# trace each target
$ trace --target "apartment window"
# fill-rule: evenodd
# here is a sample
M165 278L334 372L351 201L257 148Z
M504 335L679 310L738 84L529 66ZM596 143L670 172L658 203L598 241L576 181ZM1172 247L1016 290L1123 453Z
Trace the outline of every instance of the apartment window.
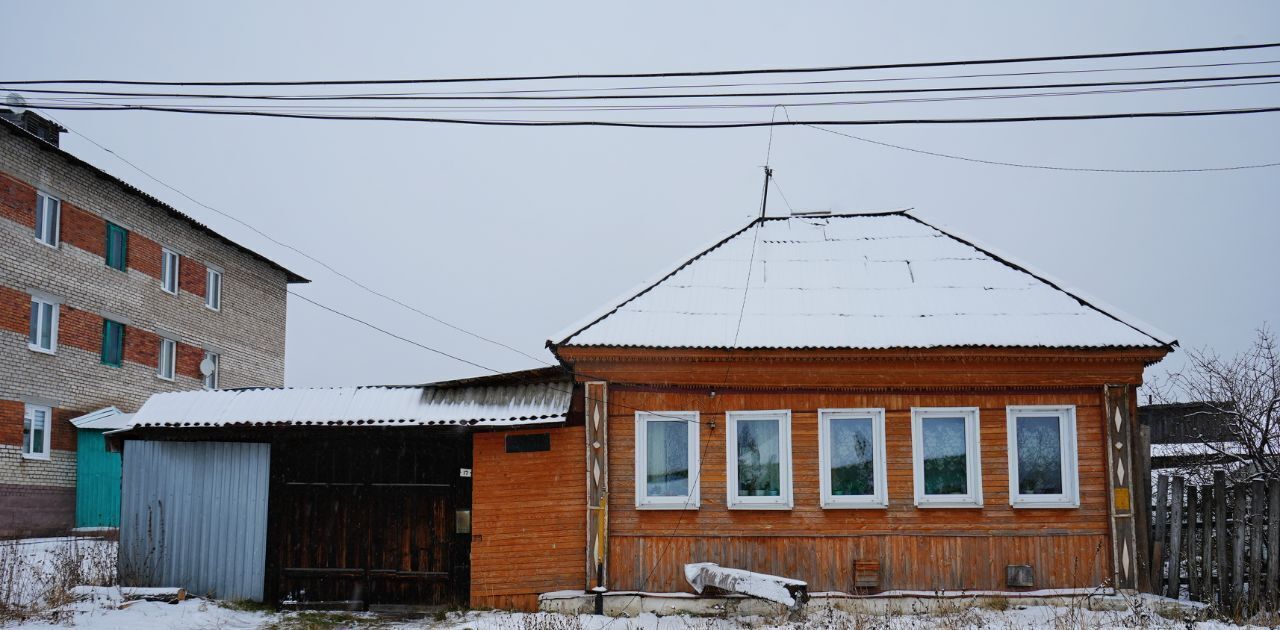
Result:
M220 360L218 354L206 351L201 365L201 369L203 377L203 385L205 389L217 389L219 385L219 380Z
M52 354L56 352L59 309L59 305L51 301L33 296L31 304L29 336L29 348L36 351Z
M160 348L157 375L161 378L167 380L174 380L175 374L176 356L177 342L171 339L161 337L160 342Z
M636 507L643 509L697 509L699 505L698 471L699 467L699 415L695 412L636 412Z
M915 501L919 507L981 507L982 503L979 437L979 413L977 408L912 408Z
M1079 507L1075 416L1075 406L1009 406L1007 412L1010 471L1010 503L1015 507Z
M214 310L220 310L221 298L221 286L222 272L211 268L207 268L205 302L207 308Z
M178 281L180 258L178 254L167 249L162 249L162 290L177 295L179 286Z
M107 319L104 321L101 357L101 362L106 365L117 367L122 366L125 327L122 323Z
M52 411L51 407L27 404L24 411L22 453L23 457L35 459L49 459Z
M821 477L822 508L877 508L887 506L887 492L885 456L884 409L819 409L819 454Z
M42 192L37 192L35 214L35 237L37 241L52 247L57 247L59 239L60 200Z
M107 222L106 231L105 258L107 266L125 272L127 268L127 253L128 231L117 225Z
M727 412L728 507L732 509L790 509L792 505L790 428L790 411L745 411Z

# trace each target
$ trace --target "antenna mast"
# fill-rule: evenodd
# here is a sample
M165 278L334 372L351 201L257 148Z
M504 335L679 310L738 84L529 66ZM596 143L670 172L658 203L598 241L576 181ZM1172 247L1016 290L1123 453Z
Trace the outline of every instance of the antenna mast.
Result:
M760 218L764 218L766 214L769 183L773 173L773 170L767 165L763 167L765 176L764 179L760 212Z

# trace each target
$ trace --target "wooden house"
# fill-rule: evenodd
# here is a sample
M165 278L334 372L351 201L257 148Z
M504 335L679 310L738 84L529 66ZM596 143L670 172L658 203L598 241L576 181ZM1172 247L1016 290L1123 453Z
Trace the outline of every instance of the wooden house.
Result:
M152 441L263 443L255 486L271 490L253 511L230 505L206 509L211 514L255 514L261 557L243 560L259 588L239 591L271 601L329 601L362 606L453 603L533 610L548 593L603 587L612 591L689 592L681 566L699 561L804 580L812 592L1144 588L1141 520L1149 492L1134 454L1136 395L1145 368L1172 350L1174 339L969 241L900 213L760 218L637 288L548 342L567 371L550 370L421 388L416 392L291 393L287 390L163 394L144 405L125 445L121 553L154 563L146 502L165 495L163 488L131 492L133 453L145 462ZM236 454L207 447L196 477L206 480L241 474ZM410 511L415 492L448 496L428 513ZM186 564L213 567L211 548L185 548ZM345 395L373 397L372 408L345 401ZM418 517L439 525L429 531L414 527Z

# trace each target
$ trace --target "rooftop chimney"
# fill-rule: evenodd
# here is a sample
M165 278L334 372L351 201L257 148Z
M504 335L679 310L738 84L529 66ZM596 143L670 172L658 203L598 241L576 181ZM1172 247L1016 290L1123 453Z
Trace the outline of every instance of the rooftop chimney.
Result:
M60 135L67 130L60 125L24 107L25 102L20 95L10 93L5 100L5 106L0 108L0 118L20 127L35 136L55 146L59 146Z

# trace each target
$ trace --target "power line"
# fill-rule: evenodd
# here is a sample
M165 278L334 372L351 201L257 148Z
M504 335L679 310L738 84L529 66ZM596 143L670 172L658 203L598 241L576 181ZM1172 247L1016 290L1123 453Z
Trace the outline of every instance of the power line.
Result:
M920 149L879 141L813 125L807 125L817 130L870 144L932 156L983 164L1032 169L1078 172L1127 173L1181 173L1231 171L1273 167L1280 166L1280 162L1276 162L1216 167L1161 169L1108 168L1068 167L1018 163L975 158Z
M1270 113L1280 111L1278 106L1264 107L1197 110L1129 112L1092 114L997 117L873 119L701 122L608 121L596 120L520 120L390 116L311 114L284 112L245 111L135 105L105 106L29 105L23 107L41 110L102 111L150 111L179 113L315 120L408 122L478 126L547 127L578 127L583 126L629 128L672 129L725 129L776 126L864 126L899 125L980 124L1152 118L1177 118Z
M1190 54L1280 48L1280 43L1256 44L1100 53L919 62L833 66L699 71L677 71L622 73L564 73L556 74L414 79L356 80L252 81L158 81L103 79L68 79L0 80L0 83L13 85L64 84L153 85L162 86L270 86L411 84L560 80L567 79L600 79L655 78L744 75L820 73L910 68L1005 64Z
M194 203L241 225L277 245L290 250L321 266L339 277L369 293L391 302L447 327L472 337L517 353L549 366L554 364L504 343L484 336L460 327L379 291L338 270L327 263L293 246L278 239L249 223L200 201L162 180L116 152L79 132L63 124L68 130L118 159L152 180Z
M1261 74L1116 81L935 87L931 88L902 88L859 90L779 91L769 92L731 92L648 94L579 94L556 96L453 94L416 95L412 94L291 95L285 94L267 94L245 95L218 93L142 92L115 92L10 88L14 92L38 94L56 94L101 97L210 99L289 101L540 101L734 98L827 96L836 95L931 93L983 91L1000 91L1024 89L1060 89L1090 87L1107 87L1266 79L1277 78L1280 74Z

